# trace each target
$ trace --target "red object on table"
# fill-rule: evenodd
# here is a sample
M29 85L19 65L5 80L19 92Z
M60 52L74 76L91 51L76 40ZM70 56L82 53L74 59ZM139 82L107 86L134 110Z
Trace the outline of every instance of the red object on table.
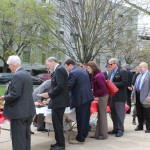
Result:
M99 101L96 100L92 101L90 111L90 115L93 113L98 112L98 102ZM108 105L106 108L106 112L109 113L111 112L110 107ZM125 111L128 111L129 107L130 108L126 103L125 105Z
M0 124L2 124L5 120L9 120L3 116L3 112L0 112Z

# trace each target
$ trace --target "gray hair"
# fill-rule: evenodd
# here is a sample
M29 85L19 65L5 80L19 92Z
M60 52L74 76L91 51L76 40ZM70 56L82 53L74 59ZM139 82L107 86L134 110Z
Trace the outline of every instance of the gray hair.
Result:
M110 62L112 63L119 64L119 60L116 58L112 58L107 62L111 63Z
M50 62L53 61L57 63L58 63L58 60L54 57L50 57L46 60Z
M12 55L8 57L7 64L9 65L10 64L21 65L21 61L19 57L20 56L14 55Z

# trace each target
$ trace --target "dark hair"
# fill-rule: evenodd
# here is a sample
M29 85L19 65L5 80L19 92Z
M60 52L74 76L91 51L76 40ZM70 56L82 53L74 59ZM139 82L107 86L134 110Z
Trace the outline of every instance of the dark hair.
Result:
M67 59L64 64L69 65L70 65L70 64L75 66L76 65L75 61L71 59Z
M94 74L98 72L100 72L100 70L96 63L92 61L89 61L87 64L87 66L91 67L92 70Z

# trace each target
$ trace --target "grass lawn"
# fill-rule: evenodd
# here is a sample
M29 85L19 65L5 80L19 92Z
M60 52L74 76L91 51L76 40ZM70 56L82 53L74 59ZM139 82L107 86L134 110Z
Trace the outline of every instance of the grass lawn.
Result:
M0 85L0 96L4 95L5 89L6 91L6 86L4 85ZM33 89L34 89L39 86L35 85L34 84Z
M4 95L5 89L6 91L6 86L2 85L0 85L0 96Z

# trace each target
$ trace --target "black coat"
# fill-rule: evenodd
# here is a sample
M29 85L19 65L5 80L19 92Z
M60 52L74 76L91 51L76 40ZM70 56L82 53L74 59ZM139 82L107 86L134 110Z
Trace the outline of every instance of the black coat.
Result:
M67 107L70 106L69 98L68 81L68 74L65 68L59 65L59 67L58 65L51 80L51 84L52 92L49 93L49 96L51 99L49 103L48 108L52 109L55 108Z
M92 92L90 78L86 70L81 69L77 67L74 67L72 71L70 72L69 77L69 84L68 84L71 96L71 108L75 108L81 106L81 105L91 101L94 99Z
M121 69L122 68L118 68L118 69L115 74L113 79L113 83L116 85L119 90L116 95L115 94L112 98L112 101L117 102L126 102L127 100L127 94L126 87L128 83L128 80L126 71ZM110 80L111 75L110 73L109 78Z
M11 82L9 85L7 92L6 90L5 98L4 115L7 118L12 119L16 119L27 118L35 115L35 106L33 101L32 94L33 88L32 79L29 73L21 68L19 69L18 69L16 73L15 73Z

